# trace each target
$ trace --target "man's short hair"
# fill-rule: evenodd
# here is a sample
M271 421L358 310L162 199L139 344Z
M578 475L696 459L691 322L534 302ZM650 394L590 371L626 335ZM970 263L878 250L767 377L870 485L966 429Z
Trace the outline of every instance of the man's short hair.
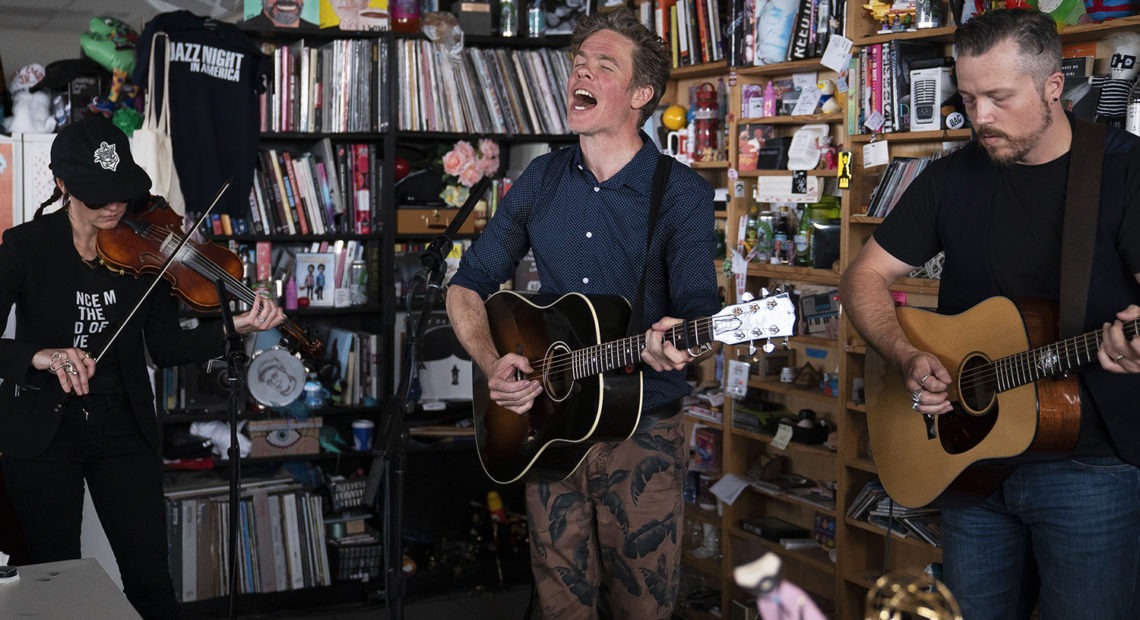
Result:
M647 103L642 106L639 124L645 122L656 110L659 101L664 94L671 71L671 57L662 39L644 26L632 11L625 7L621 7L615 10L601 11L584 17L577 25L571 36L570 46L572 54L577 54L583 42L591 35L603 30L613 31L631 40L634 45L632 60L633 70L631 87L635 88L648 87L653 88L653 95Z
M1062 57L1062 44L1058 34L1056 23L1049 15L1035 9L997 9L975 16L956 29L954 36L954 57L979 56L987 53L1000 43L1013 40L1020 52L1019 61L1025 72L1033 77L1036 83L1041 84L1051 75L1059 71Z

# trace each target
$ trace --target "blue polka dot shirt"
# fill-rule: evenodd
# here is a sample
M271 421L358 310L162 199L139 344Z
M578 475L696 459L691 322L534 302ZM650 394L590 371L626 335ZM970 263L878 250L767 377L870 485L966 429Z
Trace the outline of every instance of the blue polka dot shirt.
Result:
M619 173L600 183L584 163L577 144L535 159L514 183L478 240L466 251L450 283L476 291L485 299L512 276L519 261L533 248L542 294L557 296L572 292L623 296L632 303L636 296L646 258L647 222L652 181L659 151L643 132L644 146ZM690 319L710 316L720 310L714 261L713 191L709 183L686 166L673 161L649 252L641 332L663 316ZM644 410L651 410L690 393L683 371L656 372L646 366Z

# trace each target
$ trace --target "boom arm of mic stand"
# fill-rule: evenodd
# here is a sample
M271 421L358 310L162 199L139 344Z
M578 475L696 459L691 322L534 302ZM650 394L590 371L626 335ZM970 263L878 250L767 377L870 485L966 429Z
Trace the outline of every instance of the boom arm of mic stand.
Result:
M449 253L453 244L452 240L486 190L490 181L484 177L472 188L467 199L444 233L435 238L421 257L422 272L427 271L427 288L419 322L411 336L412 340L405 366L405 374L395 396L390 398L385 406L377 440L379 445L373 449L373 461L366 484L363 501L366 506L376 507L381 481L386 481L386 496L383 508L385 583L386 606L389 618L401 619L403 615L404 576L402 570L402 524L406 459L405 445L409 435L405 423L405 410L409 404L407 395L411 374L420 360L416 350L426 329L428 315L441 299L443 277L446 270L445 253Z
M444 233L435 237L421 256L421 265L428 275L424 304L428 307L434 307L440 300L442 292L442 285L446 267L444 258L450 251L454 243L454 239L462 225L469 217L475 206L485 193L490 183L490 179L484 177L472 187L466 200L449 224Z

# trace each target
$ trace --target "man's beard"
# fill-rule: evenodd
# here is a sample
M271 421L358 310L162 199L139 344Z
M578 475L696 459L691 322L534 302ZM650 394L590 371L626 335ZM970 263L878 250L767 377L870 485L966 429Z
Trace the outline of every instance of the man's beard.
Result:
M274 21L283 24L290 24L298 22L300 18L300 7L295 11L285 11L279 10L276 5L271 15Z
M1006 142L1001 153L996 153L983 141L981 142L992 163L1000 167L1007 167L1020 161L1034 148L1038 145L1046 129L1051 126L1053 119L1052 110L1046 101L1042 99L1042 105L1039 124L1035 127L1018 137L1011 136L1004 132L980 126L977 131L979 138L994 136L1004 138Z

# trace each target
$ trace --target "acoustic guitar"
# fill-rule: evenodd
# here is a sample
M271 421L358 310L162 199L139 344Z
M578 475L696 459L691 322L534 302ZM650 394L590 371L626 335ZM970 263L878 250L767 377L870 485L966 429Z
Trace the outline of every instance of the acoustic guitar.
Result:
M1067 373L1094 362L1101 342L1100 330L1058 341L1057 310L1055 303L1036 300L1013 301L993 296L959 315L945 315L908 307L896 309L903 330L916 348L935 354L954 377L949 392L954 411L935 416L913 412L911 396L897 368L888 366L880 355L867 355L867 420L873 458L885 491L899 504L911 508L954 505L991 493L1017 465L1017 457L1027 452L1069 451L1076 443L1080 424L1080 399L1077 378ZM1136 334L1138 320L1125 325L1125 334Z
M573 472L596 442L627 440L637 428L643 403L642 372L637 369L645 343L644 333L624 338L632 309L624 298L569 293L548 304L511 291L499 291L485 301L493 341L500 354L517 353L527 358L535 372L527 378L539 380L544 388L529 411L521 416L490 401L486 377L476 367L473 377L473 404L477 446L481 464L492 481L504 484L516 481L533 469L558 480ZM717 341L730 344L792 335L796 312L787 292L769 297L728 306L713 316L680 323L665 335L677 348L686 349Z

